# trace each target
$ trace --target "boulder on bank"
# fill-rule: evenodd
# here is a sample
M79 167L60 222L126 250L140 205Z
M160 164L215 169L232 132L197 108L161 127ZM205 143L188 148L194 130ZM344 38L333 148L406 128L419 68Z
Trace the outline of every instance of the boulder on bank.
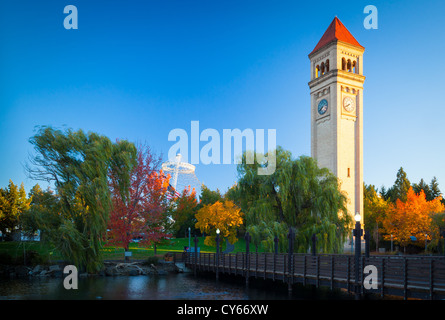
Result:
M103 272L107 276L126 276L149 275L165 275L171 272L175 272L176 269L173 263L169 263L161 262L156 265L152 264L148 264L143 261L137 261L129 263L119 262L105 262Z

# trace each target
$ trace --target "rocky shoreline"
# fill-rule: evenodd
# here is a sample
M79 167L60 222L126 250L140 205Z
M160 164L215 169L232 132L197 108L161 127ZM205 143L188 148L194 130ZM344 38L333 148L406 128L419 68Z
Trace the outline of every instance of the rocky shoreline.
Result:
M155 264L148 264L144 261L125 262L121 261L104 261L104 266L99 272L94 274L82 273L79 270L78 277L97 276L127 276L150 275L160 276L169 274L170 273L181 273L185 270L171 261L159 261ZM20 265L16 266L12 265L0 265L0 278L5 277L15 278L36 277L59 277L61 278L67 275L63 273L63 269L68 264L62 263L59 263L51 265L38 265L31 267Z

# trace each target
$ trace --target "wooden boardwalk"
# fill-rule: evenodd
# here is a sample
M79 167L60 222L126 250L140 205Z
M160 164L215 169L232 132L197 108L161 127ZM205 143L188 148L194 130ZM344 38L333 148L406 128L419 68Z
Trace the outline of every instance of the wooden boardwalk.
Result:
M226 254L220 253L218 259L216 253L198 253L195 257L194 253L175 253L174 257L175 261L184 261L187 267L198 273L203 271L216 273L216 275L225 274L244 277L247 284L250 279L258 278L284 282L288 284L291 290L292 284L301 283L305 285L326 286L332 288L342 288L352 293L374 293L383 297L387 295L399 296L405 299L411 298L428 299L445 299L445 257L439 256L380 256L360 257L359 278L355 280L355 255L317 254L318 255L305 254L243 253ZM368 273L363 272L367 265L373 265L377 271L377 289L365 289L364 282Z

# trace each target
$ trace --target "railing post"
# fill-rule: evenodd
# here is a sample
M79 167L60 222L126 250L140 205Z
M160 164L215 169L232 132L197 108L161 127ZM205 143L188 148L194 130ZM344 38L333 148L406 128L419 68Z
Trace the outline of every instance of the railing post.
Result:
M407 264L408 262L406 257L402 258L404 259L404 279L403 283L404 293L404 300L407 300L407 283L408 277L407 272L408 268Z
M307 259L307 255L304 255L303 268L303 285L306 285L306 269Z
M381 271L381 296L383 299L384 295L384 289L385 281L384 282L385 275L384 277L385 273L385 258L382 258Z
M279 241L278 236L275 236L274 239L275 250L273 264L273 280L275 280L276 265L276 261L278 253L278 243Z
M360 270L361 276L361 293L364 294L364 285L363 287L364 279L364 274L363 269L365 265L365 260L366 258L362 256L361 261L361 266Z
M293 253L294 247L293 249L294 243L294 235L293 231L291 227L289 227L288 240L289 241L288 246L288 280L287 278L288 284L288 291L292 292L292 285L290 281L290 276L292 269L292 261ZM284 274L283 272L283 276L284 278Z
M316 286L318 289L319 285L319 275L320 269L319 271L320 267L319 269L320 264L319 261L320 255L317 255L316 258Z
M238 266L237 262L238 258L237 260L238 252L236 252L235 255L235 275L237 275L238 271Z
M347 259L347 290L349 294L350 291L350 258L352 258L348 256Z
M251 237L249 233L247 231L245 235L246 245L246 275L245 273L246 279L246 285L248 285L249 279L250 260L250 254L249 256L250 249L250 245Z
M255 278L257 278L258 270L258 257L259 259L258 254L258 245L256 245L256 259L255 274Z
M241 270L242 271L241 273L243 277L245 274L245 255L244 257L245 253L243 252L241 253L242 261L242 266Z
M266 274L267 266L267 253L263 253L264 257L264 279L266 279L266 275L268 274Z
M283 255L283 279L282 279L285 284L286 282L286 268L287 270L286 266L287 268L286 263L286 255Z
M434 270L434 259L431 259L430 262L430 294L430 300L433 300L434 288L433 289L434 284L433 280L434 280L433 274Z

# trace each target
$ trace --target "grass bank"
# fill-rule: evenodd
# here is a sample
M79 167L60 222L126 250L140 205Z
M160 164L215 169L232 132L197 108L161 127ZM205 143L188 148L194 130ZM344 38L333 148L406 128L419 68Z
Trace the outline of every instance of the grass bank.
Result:
M44 260L49 262L54 261L61 260L62 258L58 251L47 244L43 242L35 242L31 241L23 242L16 242L0 242L0 257L6 255L19 260L23 258L26 252L33 251L37 252ZM172 238L174 239L167 240L162 244L157 245L156 251L156 255L163 255L169 252L183 252L185 247L189 246L189 238ZM144 260L151 256L155 255L155 251L153 247L145 247L141 246L137 243L130 243L130 250L132 254L131 259L140 260ZM108 246L104 245L102 249L104 260L124 260L124 249L112 246ZM201 252L215 252L217 248L205 245L203 237L198 237L199 241L198 246ZM245 241L242 237L235 245L234 252L246 252L246 245ZM194 247L194 239L193 236L190 240L191 247ZM251 252L255 252L255 247L251 244L250 249ZM263 252L263 248L259 248L258 252ZM225 245L223 245L223 250L225 249Z

